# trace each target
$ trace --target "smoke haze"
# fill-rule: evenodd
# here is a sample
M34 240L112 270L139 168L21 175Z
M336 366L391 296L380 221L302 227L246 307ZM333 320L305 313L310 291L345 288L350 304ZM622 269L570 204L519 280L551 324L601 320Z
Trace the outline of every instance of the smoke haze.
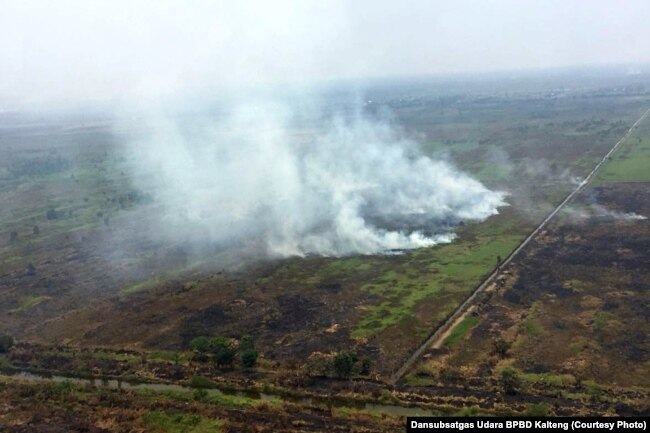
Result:
M498 207L504 205L504 193L491 191L475 180L453 168L449 163L430 159L417 153L417 146L387 121L372 119L358 112L347 116L337 115L320 121L324 125L315 131L302 131L295 126L297 116L290 105L276 102L240 103L217 119L162 116L148 119L147 133L131 144L136 171L149 174L146 179L155 179L157 199L165 209L160 213L161 233L183 239L207 240L221 246L247 247L253 245L272 256L316 254L337 256L358 253L372 253L429 246L454 239L450 229L462 220L481 220L496 213Z
M55 107L89 101L106 101L121 118L134 115L142 122L124 146L131 161L136 186L153 189L161 211L155 215L156 232L179 239L206 240L225 247L252 245L268 254L282 256L311 254L342 255L421 247L452 240L454 225L466 220L484 220L504 205L504 193L491 191L444 160L431 159L418 153L416 144L389 121L364 114L362 103L344 112L330 105L304 102L319 97L319 88L333 80L354 79L362 101L364 78L569 66L578 64L639 63L650 61L647 48L649 7L646 1L629 1L625 7L605 1L555 1L435 2L420 0L405 4L387 1L198 1L189 3L169 1L99 2L26 0L0 3L0 64L0 110L18 107ZM540 177L546 167L530 165L534 175ZM274 96L291 87L292 98ZM217 114L209 108L216 100L221 104Z
M609 209L604 206L594 203L584 207L569 207L563 212L568 216L570 220L577 223L581 223L592 218L601 218L624 222L631 221L647 220L646 216L638 214L634 212L621 212Z
M0 108L50 103L67 104L85 100L141 99L179 94L233 91L234 87L317 81L449 73L468 73L586 65L650 63L649 1L627 0L622 4L608 0L548 0L543 2L530 0L454 1L331 0L326 2L309 0L174 1L170 0L104 1L57 0L0 0Z

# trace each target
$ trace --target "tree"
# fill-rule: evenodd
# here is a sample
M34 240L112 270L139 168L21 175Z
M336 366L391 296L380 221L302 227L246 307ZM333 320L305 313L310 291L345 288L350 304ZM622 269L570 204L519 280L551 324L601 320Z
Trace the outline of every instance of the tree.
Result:
M325 354L320 352L311 353L303 367L306 375L313 377L327 377L332 367L332 358L329 354Z
M206 389L200 388L199 389L195 389L193 393L193 397L195 401L204 401L206 400L208 396L208 392Z
M195 338L190 341L190 348L194 351L201 354L207 354L210 349L210 339L205 336L200 336Z
M517 393L521 385L521 380L516 370L510 367L505 367L501 373L500 384L502 387L504 392L507 394L513 395Z
M198 375L193 375L190 379L190 387L195 388L214 388L216 385L213 381L206 377Z
M361 364L361 369L360 373L363 375L368 375L370 371L371 365L371 361L370 359L366 357L367 358L363 358Z
M28 263L26 270L27 275L30 276L34 276L36 273L36 269L34 265L30 262L31 263Z
M511 343L501 338L498 338L493 341L493 349L494 353L498 355L499 357L504 358L507 356L508 351L511 347Z
M257 361L258 356L258 352L254 349L245 349L241 354L241 359L243 367L247 368L251 368L255 366Z
M239 344L240 355L243 368L251 368L255 366L258 358L259 353L255 350L254 339L249 335L245 335L247 336L242 337Z
M239 346L241 350L244 350L255 349L254 341L252 336L248 335L246 335L241 338Z
M356 355L348 352L340 352L335 355L333 363L334 370L336 374L340 378L349 378L352 373L353 368L355 363L357 359Z
M210 350L210 339L205 336L200 336L191 340L189 345L191 349L196 353L191 359L198 362L204 362L208 361L208 354Z
M9 335L4 335L0 336L0 353L5 353L9 351L14 344L14 338Z
M218 366L232 365L236 353L229 339L222 337L217 337L210 340L210 351L213 355L215 361Z

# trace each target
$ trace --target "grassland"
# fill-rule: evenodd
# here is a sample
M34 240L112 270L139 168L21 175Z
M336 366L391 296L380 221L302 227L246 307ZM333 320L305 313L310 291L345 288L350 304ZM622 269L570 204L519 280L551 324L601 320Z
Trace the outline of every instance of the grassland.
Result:
M477 306L478 320L470 326L458 326L453 331L464 336L442 350L431 349L424 360L407 379L407 383L425 388L460 380L471 383L480 377L491 376L494 383L500 384L500 377L507 368L515 372L519 381L518 393L538 392L567 396L582 406L599 405L601 413L614 414L621 409L621 395L639 396L637 413L648 413L648 397L650 390L650 371L647 363L648 341L643 330L647 324L645 306L648 301L647 281L649 229L648 220L625 218L629 214L648 215L650 186L646 168L650 166L647 144L650 137L650 122L644 122L604 166L594 185L583 191L572 206L582 216L557 218L532 244L525 255L514 260L506 269L500 286L480 299ZM591 217L589 211L593 206L608 210L608 215ZM531 406L531 412L541 408Z
M383 302L368 308L352 333L354 338L363 338L376 334L413 316L416 309L424 301L435 301L433 320L443 320L478 285L481 280L495 268L499 257L506 257L526 235L522 228L517 229L509 218L502 217L486 223L479 228L473 227L461 231L460 239L449 244L439 246L409 254L407 260L400 266L383 273L376 279L361 287L361 289L381 298Z
M483 223L467 222L452 229L458 236L452 243L395 255L291 258L261 262L216 252L213 245L155 241L151 216L160 211L146 182L134 181L130 163L119 151L120 138L109 127L81 128L63 134L59 127L8 129L0 139L0 148L9 157L0 161L0 199L9 206L0 207L0 329L27 341L47 343L64 342L82 346L144 349L149 353L163 350L169 360L186 349L189 341L197 335L222 335L235 338L254 334L269 371L292 365L299 369L312 354L349 350L372 360L374 374L389 375L430 332L455 309L513 248L592 166L646 108L647 95L616 90L574 90L560 97L552 90L535 93L470 94L440 96L424 86L408 98L383 90L372 99L390 108L408 136L416 137L426 155L444 158L492 188L507 191L509 205ZM628 180L642 181L649 143L640 130L603 171ZM522 328L528 338L540 338L550 330L541 313L527 315L529 322ZM594 326L606 334L618 326L620 314L593 314ZM468 325L446 349L463 351L465 338L483 327L483 320ZM586 350L577 339L568 345L584 354ZM51 209L57 213L55 219L46 217ZM35 272L26 272L31 262Z
M245 399L216 399L211 396L206 397L201 393L148 392L111 389L73 384L69 382L45 383L16 380L2 376L0 380L0 396L5 403L0 410L0 428L12 430L19 426L24 431L73 431L114 432L125 433L135 431L158 433L194 433L235 431L245 433L264 431L281 431L289 433L330 431L336 433L350 432L352 427L383 433L398 431L403 423L400 419L383 414L379 417L374 413L359 409L334 411L318 406L301 406L297 404L258 401L242 403ZM38 407L38 415L31 410Z
M617 182L650 182L650 134L642 135L644 130L650 130L646 125L642 125L643 130L637 130L617 152L613 154L611 158L599 173L596 179L598 183Z
M16 309L10 311L14 312L18 312L27 310L32 307L34 307L52 298L48 296L40 295L42 296L28 296L22 299L20 306Z
M157 411L147 412L143 417L143 422L149 431L165 433L217 433L222 432L223 421L215 420L210 420L202 419L199 415L179 414L169 415L163 412Z
M547 229L520 258L507 267L496 285L481 295L475 308L451 330L441 346L431 349L404 383L389 386L386 379L438 324L446 318L545 215L597 161L647 107L649 95L582 90L559 97L553 92L438 98L421 89L410 103L394 96L374 99L394 109L396 121L421 142L424 154L447 159L494 189L507 191L509 206L480 224L467 221L453 229L457 236L453 243L391 255L340 257L299 257L266 261L232 258L208 245L154 241L151 215L159 211L152 190L135 190L128 162L121 159L109 127L63 134L55 128L2 130L0 150L9 156L0 166L0 226L0 332L14 335L19 343L7 355L0 355L0 368L86 377L92 376L150 385L171 384L174 389L124 389L51 383L30 383L0 377L0 427L19 425L36 432L59 426L60 430L129 432L276 431L298 432L403 431L403 415L415 412L454 415L635 415L647 413L650 399L647 337L648 225L644 220L594 219L586 223L563 217ZM595 203L620 214L650 215L647 184L650 150L648 125L641 125L599 175L597 184L583 195L574 208L587 213ZM233 337L253 334L260 357L254 369L200 362L187 344L198 335ZM369 372L353 371L351 382L310 371L311 362L344 350L370 362ZM513 371L519 380L515 395L503 392L503 371Z
M231 395L218 392L213 392L207 391L204 393L193 391L153 391L144 389L137 391L138 395L152 401L163 399L172 400L182 402L190 402L198 400L205 404L228 408L247 408L259 405L278 405L282 402L278 399L272 400L265 400L255 399L239 395Z
M472 329L479 322L479 316L469 315L462 320L458 325L454 327L448 336L444 339L443 344L447 346L453 346L466 335L468 331Z

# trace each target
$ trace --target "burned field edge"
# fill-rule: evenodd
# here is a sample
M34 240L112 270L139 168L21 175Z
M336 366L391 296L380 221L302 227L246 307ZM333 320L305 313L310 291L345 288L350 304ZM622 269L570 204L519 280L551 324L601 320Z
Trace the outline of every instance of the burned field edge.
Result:
M511 263L466 319L457 326L441 348L430 349L421 363L405 380L413 386L426 388L488 376L501 383L505 391L526 393L533 389L544 389L565 396L570 395L601 406L602 413L616 414L627 407L636 406L639 413L649 413L650 407L647 403L650 390L649 342L647 338L648 274L649 265L647 253L650 241L649 214L650 184L641 172L627 171L631 159L641 166L650 166L650 157L644 149L650 132L647 121L638 126L628 141L612 156L594 182L537 237L524 256ZM627 393L629 398L619 399L615 393Z
M352 400L339 408L292 402L260 402L243 398L207 398L196 390L180 393L127 391L0 379L0 395L12 404L3 407L0 423L20 423L36 432L47 424L87 431L206 429L245 431L249 420L273 432L286 425L286 431L347 431L361 424L361 431L402 431L401 415L387 415L387 409L361 410L352 401L368 401L388 405L417 407L435 414L460 415L565 415L640 414L648 412L648 348L644 336L643 306L647 306L647 222L618 221L611 215L563 215L535 243L521 263L513 263L475 311L400 386L392 387L381 380L441 317L469 293L472 284L496 265L498 253L512 248L569 187L562 164L574 165L576 177L589 169L589 162L608 146L620 128L640 111L646 99L632 102L625 110L615 104L618 120L585 119L574 106L576 119L561 127L553 120L532 119L510 132L503 146L515 154L517 138L528 137L530 151L544 134L555 131L563 161L530 168L527 158L499 160L497 169L473 170L493 187L506 186L505 179L529 179L512 190L513 205L483 224L464 224L456 243L393 257L310 258L251 265L243 272L213 272L175 246L150 245L123 261L149 265L145 273L96 287L102 276L72 275L90 263L107 272L112 269L92 250L116 226L129 224L129 213L152 209L137 193L121 200L119 188L87 201L89 222L76 221L74 214L39 223L39 234L31 225L45 219L50 206L5 219L20 234L19 244L3 243L0 307L9 312L0 325L23 340L45 342L45 346L22 344L7 357L0 355L0 366L47 372L117 377L138 381L191 382L194 375L241 389L273 389L288 393L346 394ZM263 355L256 369L246 372L193 363L186 344L197 335L239 336L253 333ZM611 178L584 192L576 205L590 210L595 202L623 215L649 215L648 183L612 183ZM346 349L374 360L370 374L349 380L324 378L308 363L310 354ZM473 128L457 124L458 143L441 123L431 153L443 145L450 146L458 165L472 171L472 152L490 156L491 147L463 135ZM63 260L49 264L41 258L53 247L67 252ZM108 224L95 211L94 202L112 206ZM24 273L25 261L34 261L37 279ZM643 146L633 155L622 153L621 162L644 155ZM535 197L542 205L526 206L522 197ZM35 418L34 407L44 407L44 412ZM101 299L89 301L85 289Z
M89 152L90 178L99 180L82 203L75 187L83 172L57 171L58 182L46 180L30 188L31 176L20 177L25 182L9 192L48 205L3 219L9 229L20 234L17 244L0 243L3 268L0 306L8 313L1 324L21 339L67 346L104 346L111 359L111 348L166 349L179 354L196 335L255 336L263 355L256 380L278 380L291 389L314 385L302 369L311 354L348 350L373 360L373 374L385 375L397 366L429 330L465 298L477 281L497 264L497 256L505 256L570 186L570 175L580 176L642 108L645 100L616 97L590 108L591 117L581 112L583 103L553 102L563 105L561 122L555 107L533 113L546 103L502 107L500 115L513 114L512 124L493 124L494 108L467 102L467 112L450 128L451 111L421 124L433 156L446 146L459 166L475 173L492 187L510 189L514 204L483 224L466 224L458 230L458 242L392 257L309 258L243 266L240 272L216 272L178 246L148 245L111 260L108 266L103 255L93 253L97 245L119 232L118 227L130 227L131 234L139 230L131 218L156 210L143 193L118 185L119 170L102 165L118 163L109 153L102 158L103 146ZM516 414L536 410L548 413L638 413L648 392L584 378L572 379L565 373L547 373L542 366L531 370L529 362L511 363L499 360L483 381L477 380L473 370L428 364L439 377L416 373L406 387L389 393L427 402L449 389L453 390L438 403L471 413L515 410ZM445 350L461 353L484 322L480 312L446 343ZM619 321L617 310L595 311L592 326L607 330L605 340L634 324ZM501 394L500 373L510 367L520 372L529 387L518 395ZM541 338L553 326L543 321L537 306L522 324L526 335ZM55 186L61 197L54 202L30 194ZM418 125L427 108L410 110L404 122ZM143 267L139 274L112 275L105 283L101 273L113 274L118 270ZM506 349L523 353L536 345L524 340ZM54 247L65 253L52 264L43 258ZM600 356L597 345L581 349L586 358ZM240 371L216 371L212 377L241 377ZM531 167L529 155L546 158L552 155L543 165ZM25 265L34 261L36 275L24 274ZM50 208L63 213L52 220L45 219ZM84 275L80 270L93 265L98 275ZM475 165L476 154L492 162L488 165ZM556 146L544 153L539 149L550 139ZM366 388L375 399L394 398ZM470 117L478 115L479 125L463 123ZM600 344L626 344L638 349L637 341ZM559 401L568 408L563 412L553 405ZM499 149L507 149L508 158L500 158ZM159 402L174 413L174 404ZM39 233L34 233L33 223L39 223ZM13 393L13 384L1 392ZM299 409L282 408L281 413ZM37 364L44 361L37 353ZM164 421L167 411L158 417Z
M88 431L96 433L110 432L150 431L179 432L257 432L263 427L265 431L290 432L314 432L321 431L346 432L352 428L359 432L366 431L389 432L398 430L402 422L394 418L354 409L333 409L323 405L306 405L278 400L262 400L236 395L202 392L202 388L179 391L122 390L97 387L66 382L43 383L2 377L0 381L0 394L7 403L0 411L0 424L10 428L21 428L25 431ZM39 406L40 414L36 419L29 408Z
M3 360L3 371L29 371L37 375L66 374L68 379L0 376L0 393L9 403L0 408L0 425L19 425L37 430L45 421L57 426L68 425L88 429L93 426L111 431L127 431L124 426L131 428L146 423L153 412L163 417L191 417L197 423L202 419L220 421L227 431L255 431L249 429L263 427L272 431L321 431L330 423L343 431L400 431L406 415L468 416L475 415L593 415L605 413L613 401L620 403L616 409L619 414L638 414L647 398L647 393L606 389L597 401L576 393L558 394L556 390L539 386L513 395L500 392L501 384L487 378L470 380L434 387L393 386L368 379L342 380L332 381L317 377L303 376L287 371L282 375L264 375L265 367L242 374L217 369L194 359L191 353L178 359L170 359L153 352L42 346L19 343ZM242 419L256 419L255 426L241 426ZM47 409L34 417L33 408ZM122 381L123 386L119 387L115 380Z
M79 155L74 152L87 137L64 134L63 156L67 150L82 162L38 179L35 187L28 172L7 182L20 183L9 198L22 191L29 202L49 203L28 213L14 214L7 227L17 227L19 239L13 244L3 242L1 260L6 263L0 305L7 313L3 327L37 340L114 346L180 348L198 334L244 335L252 332L265 343L264 351L271 359L303 361L312 352L349 348L374 359L376 368L388 374L418 343L464 299L481 278L493 269L499 257L505 257L546 210L571 186L565 174L568 167L578 176L584 168L575 160L604 150L643 105L637 98L614 97L606 102L597 101L588 117L579 111L585 108L582 101L498 101L487 106L468 100L462 116L446 110L434 116L426 106L396 112L407 127L422 130L430 139L424 148L435 157L443 146L461 168L474 172L492 187L510 189L513 204L483 224L468 224L458 229L458 239L451 244L390 257L368 256L334 259L322 258L290 259L267 265L248 264L243 272L221 273L210 270L210 262L218 257L207 253L195 258L178 245L138 245L136 218L156 211L143 192L129 190L119 156L111 154L105 137ZM539 147L548 140L557 140L550 156L557 157L531 169L529 155L539 154ZM506 181L476 166L476 155L492 160L491 169L505 174ZM108 258L95 248L102 244L124 247L124 255ZM494 124L495 111L513 117L510 124ZM598 120L599 110L614 111L617 120ZM42 259L54 246L62 253L54 261ZM24 275L26 263L33 263L37 275ZM57 212L57 219L42 221L51 207ZM111 240L121 234L128 243L111 245ZM30 195L46 190L47 200ZM470 114L479 125L464 123ZM493 158L503 149L509 158ZM37 222L40 233L29 233ZM100 299L86 302L89 293ZM83 271L92 267L94 274Z
M647 399L650 386L647 361L648 343L643 330L647 325L645 309L648 301L646 244L648 240L648 226L644 221L608 222L596 218L588 224L554 224L532 245L527 256L512 263L471 314L471 322L458 327L442 348L430 350L405 382L415 386L424 387L471 381L478 377L490 377L496 382L503 380L504 370L516 371L518 392L528 393L533 388L601 403L603 412L614 414L625 405L635 401L641 411L648 411ZM622 184L594 190L600 196L629 198L639 185ZM615 397L617 392L627 392L631 398L621 400Z

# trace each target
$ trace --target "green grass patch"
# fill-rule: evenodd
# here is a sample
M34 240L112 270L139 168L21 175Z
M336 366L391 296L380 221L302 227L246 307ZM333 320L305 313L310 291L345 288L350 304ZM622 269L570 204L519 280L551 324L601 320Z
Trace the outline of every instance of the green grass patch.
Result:
M372 266L364 257L351 257L349 258L342 258L333 260L318 271L318 274L325 277L330 276L339 276L349 274L356 272L369 270Z
M193 261L183 266L167 270L156 277L142 282L120 288L120 293L125 295L135 293L146 290L149 290L161 285L173 279L187 279L187 273L192 270L197 269L214 259L214 256L206 256L208 257Z
M552 386L571 386L575 384L576 380L574 376L569 374L536 373L525 373L520 376L524 382L532 384L542 384Z
M203 403L212 404L224 407L233 408L243 408L255 406L263 402L267 404L279 404L281 400L263 400L235 394L228 394L218 391L207 391L199 398ZM171 390L160 391L147 389L141 389L137 392L142 396L157 400L162 399L166 399L185 402L193 401L197 399L196 391L199 390L203 392L204 388L198 388L195 391Z
M538 404L531 403L526 406L525 416L536 417L544 417L549 416L551 406L546 403L536 403Z
M143 397L148 398L155 400L170 400L186 402L193 401L194 399L192 391L176 390L155 390L146 388L142 388L137 390L138 394Z
M458 411L453 414L453 416L460 417L476 417L481 415L481 412L479 407L475 405L471 406L467 406Z
M20 306L17 308L10 311L14 312L18 312L27 310L40 304L52 298L48 296L27 296L21 300Z
M141 357L133 354L123 353L118 353L107 351L98 351L96 352L90 352L94 358L99 359L110 359L120 361L125 361L129 363L137 363L141 361Z
M378 419L382 419L387 416L391 416L379 410L367 409L359 409L348 407L337 407L335 410L336 415L343 418L356 418L365 416Z
M436 381L433 377L423 377L411 374L404 377L404 381L409 385L414 386L430 386L435 385Z
M494 182L507 180L511 177L514 170L513 164L500 163L496 161L477 161L471 168L472 174L476 176L480 180L484 182Z
M615 316L612 314L608 312L598 312L595 317L594 320L594 324L597 329L602 329L611 318L612 320Z
M576 355L582 352L584 344L584 343L580 341L575 341L577 342L572 342L569 344L569 348L571 352L575 355Z
M543 334L543 329L538 323L536 319L536 314L537 306L533 305L529 314L523 324L525 333L531 336L537 336Z
M518 244L524 236L520 229L514 228L511 221L503 220L496 224L485 223L464 231L457 240L452 243L414 251L386 266L387 270L361 289L379 296L382 300L379 304L367 306L365 315L356 325L352 332L352 338L365 338L381 332L385 329L413 316L414 309L422 301L434 299L438 300L437 312L431 318L437 321L443 319L461 303L480 282L486 276L495 268L498 256L505 258Z
M154 411L144 414L142 419L145 426L153 432L170 433L215 433L223 431L223 421L219 420L206 419L194 414L179 413L173 414L169 414L159 411Z
M269 404L279 404L281 400L261 400L240 395L228 394L217 392L209 392L204 401L208 403L226 407L237 408L241 408L255 406L263 402Z
M185 352L159 350L150 352L146 356L147 360L152 361L164 362L183 365L187 364L191 360L191 355Z
M11 362L10 362L5 354L0 354L0 368L6 368L11 367Z
M585 283L581 280L577 279L570 279L565 283L564 287L575 291L580 291L585 288Z
M542 329L536 324L534 318L529 318L525 320L524 327L525 331L527 335L535 336L539 335L542 333Z
M475 326L479 322L479 317L472 315L467 315L458 325L454 327L450 334L444 340L443 344L447 346L453 346L461 339L465 336L467 332Z
M635 136L631 136L621 146L602 167L596 177L597 183L614 182L650 182L650 137L646 136L641 137Z
M121 361L133 364L141 362L141 357L137 355L126 353L119 353L101 350L93 351L73 351L68 349L55 353L68 357L77 357L81 359L87 358Z
M461 153L471 151L475 151L479 146L478 141L474 140L469 140L467 141L444 142L440 141L431 141L426 143L422 146L422 150L424 154L430 155L435 154L442 151L449 151L455 153Z
M14 263L19 261L24 257L18 256L11 256L1 261L3 262L1 263L6 265Z
M145 290L148 290L162 283L162 280L158 279L150 279L152 280L147 280L143 282L124 287L120 289L120 293L125 294L129 294L134 293Z
M194 388L214 388L216 385L212 380L206 377L198 375L193 375L189 381L189 385Z
M583 382L583 386L585 389L588 397L591 402L597 402L601 400L603 392L605 390L603 386L592 380L588 380Z

